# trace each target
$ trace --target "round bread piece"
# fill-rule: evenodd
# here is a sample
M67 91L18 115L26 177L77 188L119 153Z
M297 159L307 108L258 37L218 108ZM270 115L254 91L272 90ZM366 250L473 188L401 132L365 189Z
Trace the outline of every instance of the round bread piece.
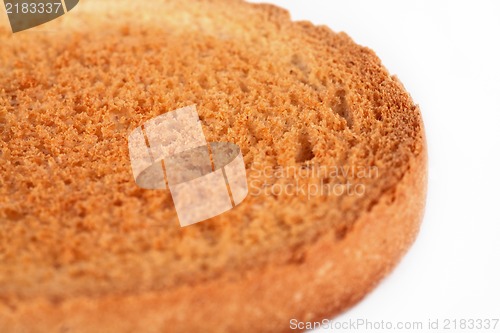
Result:
M427 169L424 130L420 112L398 80L388 73L372 50L355 44L347 35L305 22L292 22L287 12L274 6L223 0L201 1L108 1L86 0L64 16L39 27L12 35L5 14L0 20L0 284L0 332L289 332L290 320L311 321L332 317L362 299L397 263L416 237L424 208ZM242 148L250 192L240 205L217 217L181 229L169 191L142 190L133 181L126 140L131 131L157 115L196 103L207 142L232 142ZM321 185L334 190L326 193L313 192ZM328 174L314 172L327 166Z

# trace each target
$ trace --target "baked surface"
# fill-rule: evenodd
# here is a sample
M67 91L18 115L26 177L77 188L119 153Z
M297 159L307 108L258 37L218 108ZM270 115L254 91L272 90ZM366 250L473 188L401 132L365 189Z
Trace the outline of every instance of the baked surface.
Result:
M287 332L290 319L317 320L331 317L363 298L395 265L416 237L424 208L427 167L424 133L420 112L398 80L390 75L373 52L354 43L347 35L305 22L291 22L287 12L276 7L225 0L173 2L86 1L63 17L34 29L12 35L5 16L0 23L0 274L0 332ZM333 177L294 175L274 182L298 181L302 184L361 184L366 191L361 195L255 195L252 189L243 203L227 213L185 228L180 228L169 192L142 190L135 185L128 160L127 137L130 131L158 114L196 103L207 141L230 141L241 147L251 185L262 185L262 173L270 168L309 169L319 166L376 168L376 177L361 176L355 172Z

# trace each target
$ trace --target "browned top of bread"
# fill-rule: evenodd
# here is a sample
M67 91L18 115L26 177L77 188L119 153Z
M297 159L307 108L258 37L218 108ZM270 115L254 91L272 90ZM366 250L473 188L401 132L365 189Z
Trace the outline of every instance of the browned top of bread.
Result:
M202 283L230 273L236 279L255 269L302 262L305 249L327 230L337 230L334 242L340 244L362 214L371 211L382 195L390 195L408 170L411 160L425 149L420 112L396 78L390 76L372 50L355 44L347 35L305 22L291 22L287 12L272 6L247 4L235 0L163 2L85 1L64 17L35 29L12 35L3 17L0 26L0 256L0 300L20 301L37 297L61 300L76 296L127 295ZM366 177L353 172L331 178L311 175L297 180L302 183L361 184L366 188L362 195L253 195L252 188L244 202L226 214L180 229L169 192L138 189L132 177L126 141L131 130L157 115L196 103L207 141L226 141L238 144L243 154L249 179L260 179L260 171L279 168L309 169L319 165L352 168L376 168L376 177Z

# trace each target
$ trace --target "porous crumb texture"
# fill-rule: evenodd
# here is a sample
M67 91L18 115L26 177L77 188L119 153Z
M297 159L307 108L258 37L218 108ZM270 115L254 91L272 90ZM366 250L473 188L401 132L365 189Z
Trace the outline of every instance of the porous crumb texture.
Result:
M230 271L239 276L263 266L300 265L305 259L305 249L326 231L337 231L332 241L341 244L362 213L370 212L382 195L390 195L407 171L410 160L424 149L420 113L396 78L391 77L371 50L355 44L347 35L305 22L292 22L287 12L272 6L248 4L237 1L86 1L64 16L43 26L12 35L5 14L0 20L0 301L14 309L25 300L41 297L57 302L76 296L132 295L204 283ZM364 184L363 195L254 195L252 189L244 202L227 213L188 227L180 228L169 191L140 190L133 181L126 138L133 129L159 114L196 103L207 142L228 141L241 147L249 179L259 179L259 173L271 167L308 169L318 165L327 166L377 168L376 177L361 177L354 172L329 179L311 175L299 181L304 183Z

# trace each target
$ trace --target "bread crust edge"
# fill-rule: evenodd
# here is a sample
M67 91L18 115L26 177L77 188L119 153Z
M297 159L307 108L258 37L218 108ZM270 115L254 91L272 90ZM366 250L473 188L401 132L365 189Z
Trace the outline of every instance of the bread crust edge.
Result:
M96 298L77 297L58 301L41 298L36 298L19 303L14 307L0 301L0 331L5 332L214 332L290 332L290 320L307 321L320 321L325 318L332 318L361 300L367 294L394 268L416 238L424 212L427 182L427 153L422 123L422 150L410 160L408 170L393 190L384 193L370 211L362 214L354 226L339 243L333 230L324 234L313 244L308 247L302 260L281 266L268 267L244 273L244 277L225 274L217 279L194 285L186 285L175 289L131 295L109 295Z

